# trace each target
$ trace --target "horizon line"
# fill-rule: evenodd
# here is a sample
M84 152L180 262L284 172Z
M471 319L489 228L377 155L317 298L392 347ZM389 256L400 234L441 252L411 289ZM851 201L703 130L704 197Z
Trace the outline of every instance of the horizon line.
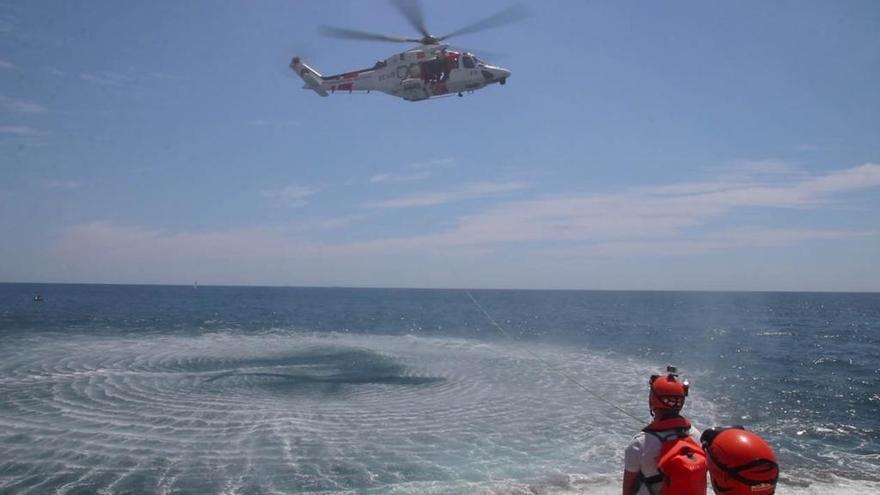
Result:
M272 285L250 284L199 284L196 280L194 284L172 283L154 283L90 282L14 282L0 281L0 285L72 285L95 286L146 287L182 287L203 288L256 288L291 289L341 289L374 290L469 291L514 291L577 292L699 292L722 293L779 293L802 294L880 294L880 290L799 290L777 289L639 289L625 288L609 289L573 288L531 288L489 287L414 287L335 285Z

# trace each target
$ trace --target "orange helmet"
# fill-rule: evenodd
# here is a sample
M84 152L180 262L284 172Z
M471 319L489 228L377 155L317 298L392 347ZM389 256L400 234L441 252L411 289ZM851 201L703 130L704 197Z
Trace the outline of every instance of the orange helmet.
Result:
M766 442L757 435L738 426L727 428L714 428L706 430L700 438L708 459L708 468L715 493L723 495L774 495L779 473L776 456Z
M679 381L676 368L672 366L667 366L667 375L652 375L650 381L649 406L653 415L655 412L672 413L678 413L682 408L688 393L689 385L687 380Z

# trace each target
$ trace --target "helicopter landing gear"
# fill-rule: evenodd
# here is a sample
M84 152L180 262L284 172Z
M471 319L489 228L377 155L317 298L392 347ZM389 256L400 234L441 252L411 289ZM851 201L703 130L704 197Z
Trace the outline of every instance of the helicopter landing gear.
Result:
M463 97L463 93L459 92L458 95L459 97Z
M505 79L502 79L498 82L502 85L505 85L506 83L506 77Z

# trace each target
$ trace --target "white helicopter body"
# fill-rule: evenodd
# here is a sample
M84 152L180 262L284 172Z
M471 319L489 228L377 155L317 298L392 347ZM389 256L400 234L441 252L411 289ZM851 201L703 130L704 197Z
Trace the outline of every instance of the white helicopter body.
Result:
M421 8L417 0L393 0L397 9L421 35L421 38L409 38L379 34L342 28L322 26L321 32L328 36L347 39L401 43L421 43L419 46L378 62L372 67L325 77L297 57L292 58L290 67L305 83L304 88L310 89L323 96L341 92L349 93L378 91L410 101L418 101L440 96L474 91L495 83L503 85L511 74L509 70L481 61L471 53L452 50L443 41L452 37L498 27L527 17L529 13L522 5L514 5L488 17L440 37L431 35L426 28Z
M495 83L503 85L511 74L509 70L486 63L470 53L450 50L447 45L428 45L406 51L376 63L373 67L330 76L324 76L295 56L289 65L305 82L304 88L313 90L323 97L338 92L365 92L378 91L410 101L418 101L438 96L475 91Z

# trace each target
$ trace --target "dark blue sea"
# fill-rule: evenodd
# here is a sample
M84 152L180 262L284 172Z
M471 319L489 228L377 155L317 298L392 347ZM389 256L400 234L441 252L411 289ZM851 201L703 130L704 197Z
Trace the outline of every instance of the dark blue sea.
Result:
M762 434L776 449L783 470L779 494L880 494L880 294L542 291L279 288L0 284L0 493L119 494L127 493L332 494L618 494L625 443L648 421L647 378L669 364L676 364L693 385L685 411L699 427L740 423Z

